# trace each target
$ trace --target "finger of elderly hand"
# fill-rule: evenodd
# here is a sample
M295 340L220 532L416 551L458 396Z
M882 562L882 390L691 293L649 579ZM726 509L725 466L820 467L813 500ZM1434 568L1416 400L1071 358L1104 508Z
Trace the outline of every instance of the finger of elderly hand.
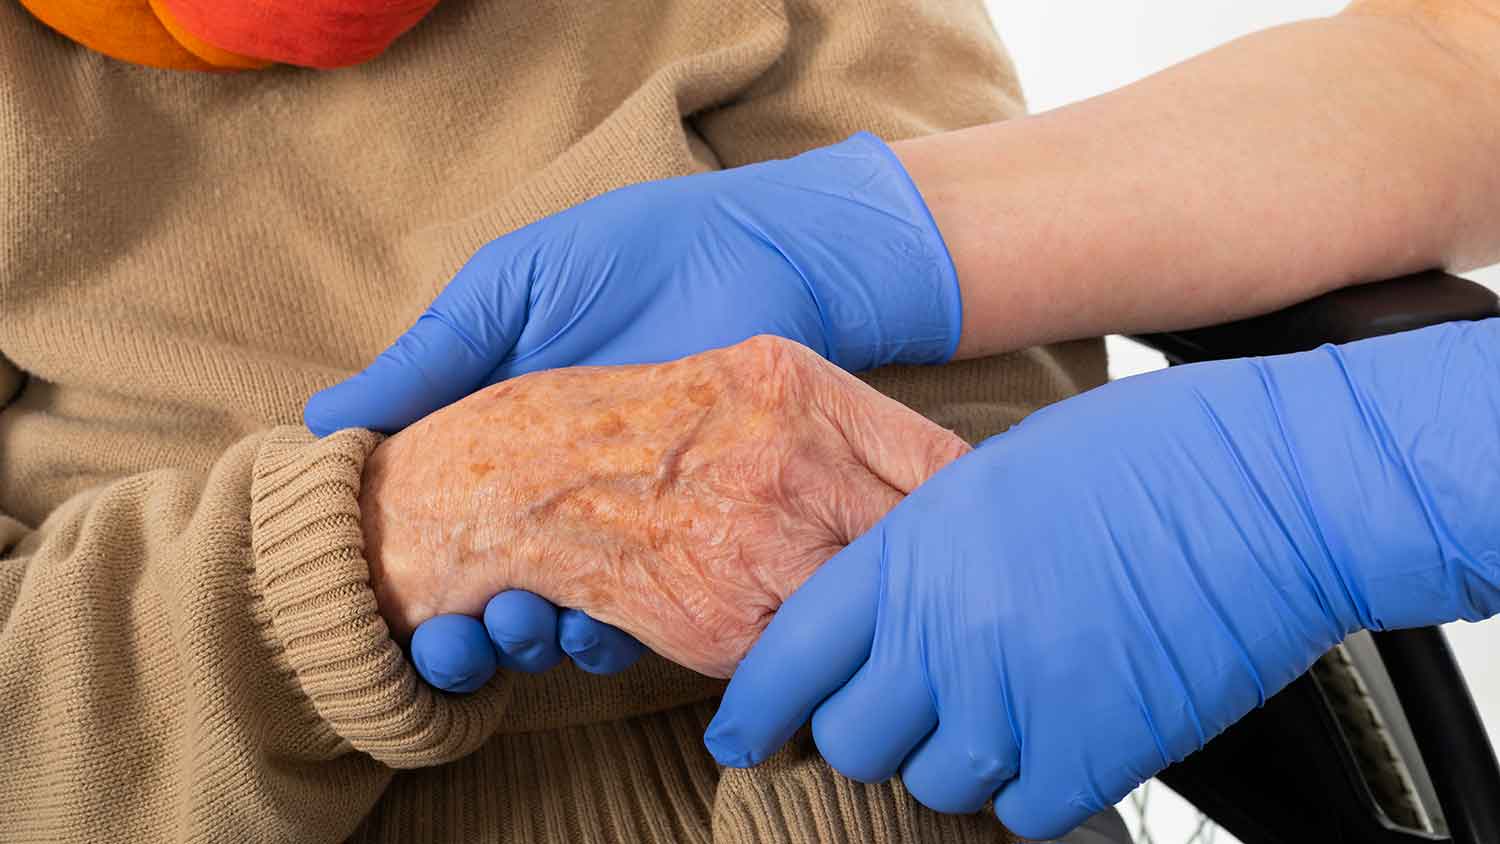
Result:
M878 391L846 372L828 367L816 371L827 400L816 403L844 436L856 457L875 475L902 495L908 494L942 468L973 449L960 437ZM857 533L845 539L851 541Z
M838 545L828 548L825 555L807 561L808 566L790 582L782 583L777 596L783 599L798 587L829 556L872 528L902 499L903 495L864 465L852 464L845 469L824 469L828 482L809 495L807 506L813 516L821 521L834 536Z
M595 621L615 625L665 657L710 676L729 676L780 603L838 549L866 531L926 476L968 449L961 440L794 343L773 337L758 339L660 366L553 369L507 381L440 411L385 442L367 460L360 500L367 555L382 612L399 631L439 611L476 615L498 590L528 589L556 625L554 604L586 611ZM522 616L492 608L485 615L503 667L536 671L562 658L557 627L551 636L513 636L506 626ZM595 661L589 622L580 615L566 645L584 669L610 670L612 660Z

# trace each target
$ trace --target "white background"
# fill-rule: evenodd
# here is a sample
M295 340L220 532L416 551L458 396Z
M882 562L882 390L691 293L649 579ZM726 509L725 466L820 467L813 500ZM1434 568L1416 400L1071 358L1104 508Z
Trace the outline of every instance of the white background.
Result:
M1345 4L1328 0L1025 0L988 0L991 17L1015 60L1032 112L1047 110L1119 87L1240 35L1297 19L1334 13ZM1447 630L1493 738L1500 737L1500 618L1486 623L1449 625ZM1110 338L1111 375L1121 377L1163 365L1160 356L1120 338ZM1465 275L1500 289L1499 265Z

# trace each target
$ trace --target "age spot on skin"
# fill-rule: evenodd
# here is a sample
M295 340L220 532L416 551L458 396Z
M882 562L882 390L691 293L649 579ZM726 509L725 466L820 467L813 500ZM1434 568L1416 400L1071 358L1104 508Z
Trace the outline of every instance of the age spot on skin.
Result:
M714 404L717 398L717 391L705 382L698 382L689 386L686 391L687 397L693 404L704 407Z
M909 413L790 341L762 340L664 365L560 369L509 380L436 413L382 444L366 463L363 488L380 494L360 501L370 571L382 613L399 637L438 612L478 613L497 590L520 588L627 630L659 654L710 676L728 677L779 604L823 561L885 513L879 502L865 501L863 491L881 486L867 461L922 460L942 433L913 416L887 425L887 414ZM824 418L836 409L868 422L858 438L850 438ZM802 372L807 367L824 367L827 387Z
M613 437L622 433L625 429L625 424L619 413L611 410L598 423L594 429L595 434L601 437Z
M586 518L593 518L597 513L597 508L593 500L587 496L579 495L574 500L574 505L578 514Z

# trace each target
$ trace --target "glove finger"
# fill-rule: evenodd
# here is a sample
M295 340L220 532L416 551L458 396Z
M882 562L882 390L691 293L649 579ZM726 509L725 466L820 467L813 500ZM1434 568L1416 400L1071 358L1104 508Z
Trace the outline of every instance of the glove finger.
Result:
M1134 719L1120 708L1103 717L1079 718L1080 723L1060 742L1033 742L1022 749L1019 777L1002 787L995 799L995 813L1011 831L1023 838L1055 838L1065 834L1093 815L1124 800L1135 788L1159 773L1173 761L1163 756L1161 729L1143 707ZM1097 708L1091 715L1108 713Z
M324 436L342 428L361 427L391 434L484 386L497 366L510 352L525 321L529 296L529 279L513 272L519 254L512 236L489 243L472 257L420 318L361 373L311 396L304 410L304 422L315 435Z
M995 796L995 812L1000 821L1014 834L1027 839L1052 840L1068 833L1093 813L1066 799L1067 791L1049 791L1041 785L1045 780L1040 777L1027 778L1024 774L1002 787Z
M505 669L530 673L543 672L557 665L564 656L558 644L558 610L554 605L534 593L521 590L509 590L498 594L489 601L484 611L484 625L498 655L499 665Z
M812 719L813 737L825 760L843 775L867 783L883 782L895 774L906 757L937 724L937 714L919 666L884 658L878 645L871 657L850 682L819 706Z
M886 528L879 526L851 544L822 567L782 605L753 648L737 668L719 708L706 733L704 742L718 763L739 768L759 764L785 743L827 696L845 684L868 658L875 627Z
M1003 722L999 706L992 706L989 713L971 710L951 712L945 705L939 726L908 758L901 770L902 779L908 791L921 803L936 811L961 814L979 811L1001 786L1017 774L1019 755L1008 724Z
M432 618L417 627L411 641L411 656L419 675L430 684L445 691L463 693L475 691L489 681L497 670L497 655L483 624L469 616L448 614Z
M304 410L304 423L318 437L349 427L367 428L385 433L395 433L413 422L479 388L494 365L465 340L449 322L429 311L361 373L311 396Z
M1093 776L1081 771L1049 767L1043 763L1033 764L1029 757L1021 763L1021 774L1003 786L995 796L994 811L1001 822L1015 834L1024 838L1049 840L1066 834L1094 814L1123 800L1135 786L1149 778L1152 771L1142 772L1127 763L1114 765L1107 769L1096 769Z
M558 641L563 651L583 670L597 674L613 674L627 668L637 660L646 648L637 640L618 628L598 621L579 610L566 609L561 612L558 622Z

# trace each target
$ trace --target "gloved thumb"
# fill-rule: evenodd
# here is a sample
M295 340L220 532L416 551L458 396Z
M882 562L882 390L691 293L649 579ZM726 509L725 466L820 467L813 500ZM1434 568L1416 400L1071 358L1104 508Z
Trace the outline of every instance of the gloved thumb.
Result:
M350 426L392 433L488 384L495 369L510 353L524 321L528 295L527 284L512 284L504 262L494 248L503 240L478 251L415 324L360 373L311 397L304 410L304 424L320 437Z
M847 682L868 659L874 638L887 545L886 529L877 526L833 557L784 602L732 677L719 708L705 732L705 744L719 764L738 768L758 765L779 749L810 717L818 705Z

